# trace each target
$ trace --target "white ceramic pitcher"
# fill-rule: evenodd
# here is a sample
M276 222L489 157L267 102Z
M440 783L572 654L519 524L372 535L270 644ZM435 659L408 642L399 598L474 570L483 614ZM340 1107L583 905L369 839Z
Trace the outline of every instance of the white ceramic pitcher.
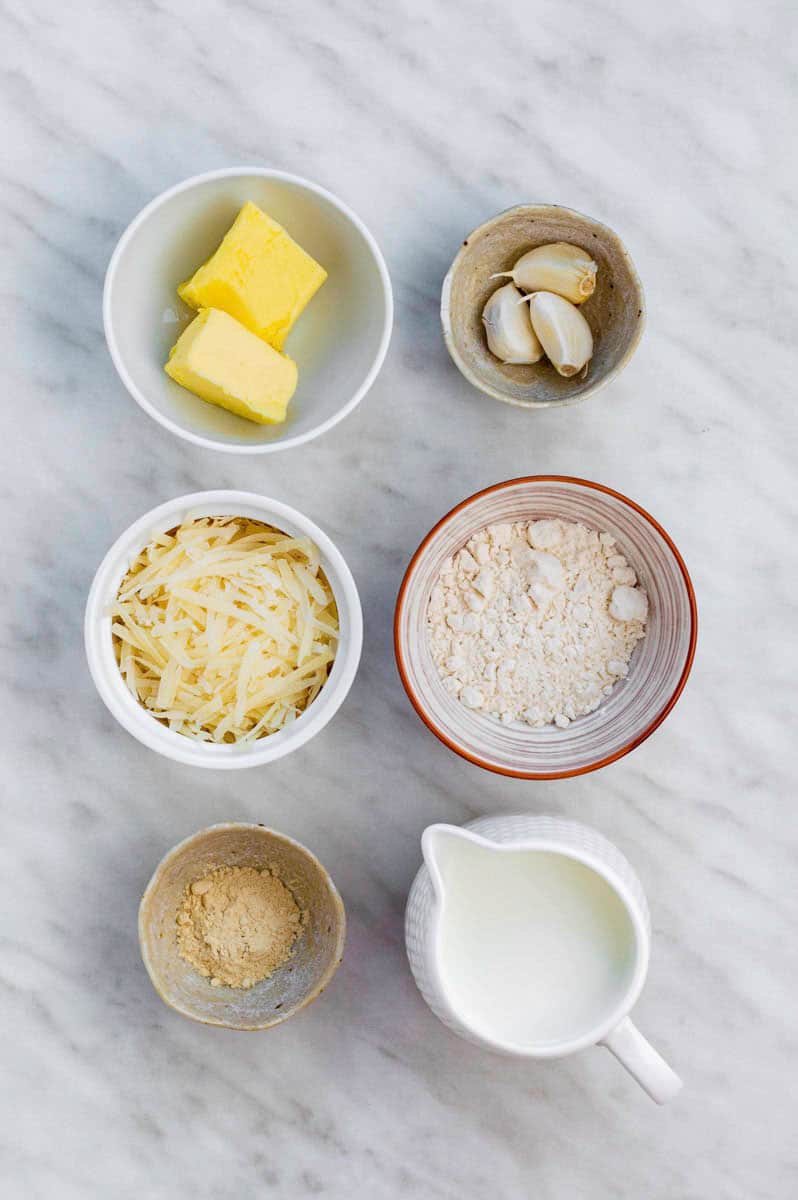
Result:
M432 824L421 837L424 863L410 890L406 915L406 939L409 962L422 995L439 1018L460 1036L501 1053L536 1058L558 1058L597 1043L606 1046L658 1104L677 1094L682 1082L628 1018L646 979L650 946L650 920L643 888L628 862L613 844L588 826L553 816L507 815L481 818L464 827Z

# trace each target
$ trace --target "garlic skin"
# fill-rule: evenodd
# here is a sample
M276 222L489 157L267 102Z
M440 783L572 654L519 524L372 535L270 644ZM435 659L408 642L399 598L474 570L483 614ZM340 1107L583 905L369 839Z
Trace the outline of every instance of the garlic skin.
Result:
M533 330L528 310L522 303L523 295L510 283L499 288L489 299L483 311L482 319L485 327L488 346L492 354L503 362L509 364L534 364L543 356L543 348Z
M571 377L586 367L593 353L593 337L589 325L580 310L561 296L550 292L540 291L524 298L520 307L524 307L523 301L528 301L531 324L548 358L561 376Z
M562 241L537 247L524 254L515 264L511 272L505 272L493 277L510 277L517 286L528 292L545 291L559 295L576 305L583 303L594 293L598 266L585 251L574 245Z

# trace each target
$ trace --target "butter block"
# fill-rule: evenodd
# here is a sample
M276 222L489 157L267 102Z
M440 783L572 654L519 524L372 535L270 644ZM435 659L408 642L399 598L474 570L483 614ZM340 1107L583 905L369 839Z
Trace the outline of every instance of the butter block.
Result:
M185 302L195 308L207 307L223 310L276 348L281 349L290 330L308 303L327 278L327 272L291 238L284 228L250 201L243 206L230 229L213 255L189 280L178 288L178 293Z
M181 335L171 350L165 370L172 379L207 402L223 407L240 416L262 424L284 422L288 404L296 388L298 375L296 363L256 336L228 313L212 308L203 308Z

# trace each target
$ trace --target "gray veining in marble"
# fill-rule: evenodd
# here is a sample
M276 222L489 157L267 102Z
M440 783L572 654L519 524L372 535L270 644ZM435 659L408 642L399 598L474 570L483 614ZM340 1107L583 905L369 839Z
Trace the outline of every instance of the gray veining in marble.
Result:
M796 884L795 751L796 608L795 223L795 10L789 0L460 2L436 0L299 0L291 6L257 0L6 1L1 5L3 150L0 274L4 425L0 448L4 573L2 616L2 1060L0 1174L4 1196L29 1200L232 1200L241 1196L522 1200L789 1200L798 1193ZM493 778L455 758L428 734L408 706L393 666L390 616L408 555L438 516L473 490L521 472L586 475L630 494L660 518L683 550L698 591L702 624L695 670L682 701L662 729L631 757L591 777L546 785ZM270 164L317 179L355 206L382 242L396 287L397 327L383 374L357 413L318 442L285 454L242 460L184 445L147 418L126 395L105 352L99 308L104 269L117 236L141 205L166 186L206 168L245 162ZM348 702L325 732L295 757L234 777L191 771L158 758L119 729L96 697L84 664L80 620L90 576L114 536L153 503L190 490L228 486L259 490L301 507L326 527L347 555L362 591L367 632L362 668ZM686 1078L683 1096L660 1111L602 1050L539 1066L493 1057L455 1038L427 1011L410 978L402 943L402 909L426 823L515 809L564 813L596 825L632 859L648 891L656 934L638 1021ZM154 995L137 955L136 902L159 856L178 839L215 820L263 820L310 844L334 874L347 904L351 929L345 962L328 994L294 1021L261 1036L206 1029L176 1017ZM525 200L557 201L605 219L627 240L647 290L650 324L638 354L621 379L584 406L528 415L472 393L445 357L437 316L440 281L462 236L493 212Z

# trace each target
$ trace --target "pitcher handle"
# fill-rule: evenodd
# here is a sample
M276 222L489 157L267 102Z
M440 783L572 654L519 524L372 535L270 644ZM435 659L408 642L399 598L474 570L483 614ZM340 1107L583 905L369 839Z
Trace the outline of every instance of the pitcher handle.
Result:
M603 1039L603 1043L657 1104L663 1104L675 1097L682 1087L682 1081L662 1057L639 1031L627 1016Z

